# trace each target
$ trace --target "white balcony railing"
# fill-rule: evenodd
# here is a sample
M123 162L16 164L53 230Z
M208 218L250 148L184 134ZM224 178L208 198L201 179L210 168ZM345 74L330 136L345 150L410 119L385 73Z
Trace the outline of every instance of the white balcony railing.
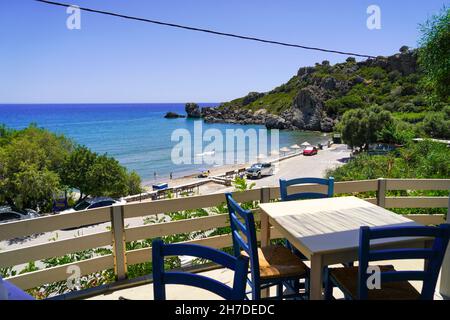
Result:
M34 219L0 224L0 241L63 229L107 222L111 223L111 230L81 236L71 239L60 240L13 249L0 252L0 268L9 267L43 259L62 256L66 254L99 247L112 247L112 254L101 256L9 277L6 279L23 289L35 288L45 284L66 280L68 267L74 265L78 266L82 276L113 268L117 280L127 279L127 268L132 265L151 261L151 247L126 251L126 242L205 230L228 226L228 214L222 214L190 219L130 227L126 227L125 219L193 209L208 208L219 205L225 201L224 193L194 196L183 198L142 202L72 213L46 216ZM448 208L449 204L448 196L438 197L385 197L388 190L450 190L450 179L380 179L372 180L341 182L335 183L335 195L371 192L377 196L364 199L387 208ZM238 202L254 201L267 202L279 198L279 189L275 186L233 193ZM232 245L231 235L227 234L188 241L216 248L224 248ZM443 214L432 215L423 214L421 215L409 215L410 218L423 224L437 224L445 222ZM310 185L292 187L294 191L306 191L321 190L324 186ZM449 294L450 284L441 285L441 290ZM278 237L275 229L271 238ZM257 220L260 213L255 209ZM445 269L450 263L447 258ZM449 283L450 279L443 277Z

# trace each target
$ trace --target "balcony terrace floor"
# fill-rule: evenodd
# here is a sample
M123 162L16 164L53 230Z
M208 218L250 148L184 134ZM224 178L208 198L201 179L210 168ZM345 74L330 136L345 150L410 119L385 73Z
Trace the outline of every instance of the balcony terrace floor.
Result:
M87 300L118 300L122 298L134 300L153 300L153 283L146 283L148 284L138 285L133 287L112 291L87 298ZM201 289L178 285L170 285L166 288L168 300L220 300L221 298L214 294ZM231 270L221 268L202 272L201 273L202 275L213 278L228 285L232 285L233 274ZM407 260L403 261L386 261L379 264L392 264L398 270L420 270L423 266L423 262L416 260ZM440 276L437 283L436 291L434 299L437 300L443 300L444 298L439 292ZM338 299L343 299L343 294L338 289L334 289L334 296ZM410 283L418 290L421 290L421 282L414 281ZM275 286L271 290L271 295L275 295ZM333 267L340 267L340 265L330 266Z

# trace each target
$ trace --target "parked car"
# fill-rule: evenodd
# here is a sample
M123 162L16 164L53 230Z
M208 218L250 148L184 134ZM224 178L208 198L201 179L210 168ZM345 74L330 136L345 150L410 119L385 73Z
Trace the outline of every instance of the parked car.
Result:
M77 204L72 208L59 212L62 213L68 213L85 210L97 208L101 207L110 206L114 204L124 204L127 202L124 200L116 200L112 198L108 197L95 197L93 198L88 198L82 201Z
M97 197L93 198L89 198L82 201L75 205L74 207L60 212L61 214L70 213L91 209L103 207L110 206L114 204L122 204L120 205L126 204L126 200L117 200L107 197ZM64 231L68 231L75 230L81 228L92 226L98 224L88 224L90 225L85 225L74 227L67 228L61 229Z
M0 207L0 223L10 222L12 221L30 219L38 217L40 215L34 210L30 209L26 209L22 210L10 205L3 205L1 206Z
M258 178L258 179L264 176L272 175L274 172L274 166L270 163L256 163L246 170L246 176L249 178Z
M309 156L316 155L318 153L318 149L317 147L309 146L310 147L306 147L303 151L303 155L305 156Z

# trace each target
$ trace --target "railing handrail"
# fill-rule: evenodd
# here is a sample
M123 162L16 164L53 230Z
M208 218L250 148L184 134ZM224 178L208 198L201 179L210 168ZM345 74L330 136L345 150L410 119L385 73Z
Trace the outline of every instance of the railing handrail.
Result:
M125 278L127 265L150 261L151 249L147 248L125 252L125 242L180 233L223 227L228 225L227 215L213 215L200 218L126 228L123 222L127 218L147 216L176 211L213 207L225 202L224 192L215 194L133 203L65 214L54 215L8 223L0 224L0 240L7 240L28 235L97 223L116 221L111 227L110 231L100 232L79 237L8 250L0 251L0 267L11 266L83 250L108 246L113 246L113 255L98 257L48 269L44 269L8 278L14 283L25 289L53 281L58 281L67 278L62 269L72 265L84 265L82 275L114 267L118 278ZM385 197L386 190L450 190L450 179L375 179L371 180L335 182L335 194L367 192L377 192L377 198L370 198L365 200L384 206L394 208L407 208L448 207L448 197ZM279 187L264 187L235 193L233 194L239 202L254 201L268 201L279 198ZM218 248L222 248L229 245L230 239L228 235L193 240ZM324 186L310 185L290 187L296 192L320 190ZM443 220L443 216L418 217L421 222L435 223Z
M105 207L67 214L48 215L34 219L24 220L0 224L0 241L7 240L36 233L46 232L66 228L77 227L90 224L106 222L110 222L110 207ZM191 209L196 209L215 206L224 201L224 193L214 193L216 194L192 196L185 198L167 199L134 203L131 203L123 205L125 218L154 215L161 213ZM450 179L385 179L386 183L386 190L450 190ZM376 191L378 190L377 182L381 179L375 180L370 180L348 181L335 183L335 194L345 193ZM234 193L238 201L258 201L261 187L246 191ZM295 192L320 190L323 186L307 185L292 187ZM270 187L270 200L279 198L279 187Z

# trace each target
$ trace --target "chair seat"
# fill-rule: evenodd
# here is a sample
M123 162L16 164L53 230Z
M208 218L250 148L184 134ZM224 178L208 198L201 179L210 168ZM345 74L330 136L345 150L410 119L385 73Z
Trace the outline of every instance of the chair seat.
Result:
M381 284L381 289L368 290L368 300L416 300L420 298L420 293L407 281L403 281L401 282L385 282ZM338 286L342 288L346 293L350 295L352 299L357 299L358 295L358 267L346 267L342 268L329 268L330 275ZM379 266L382 272L391 271L395 271L395 268L391 265L383 265Z
M278 245L273 245L262 248L258 248L258 252L260 275L261 280L268 280L280 278L302 278L306 276L308 271L308 267L294 254L286 247ZM249 256L243 250L242 255Z

